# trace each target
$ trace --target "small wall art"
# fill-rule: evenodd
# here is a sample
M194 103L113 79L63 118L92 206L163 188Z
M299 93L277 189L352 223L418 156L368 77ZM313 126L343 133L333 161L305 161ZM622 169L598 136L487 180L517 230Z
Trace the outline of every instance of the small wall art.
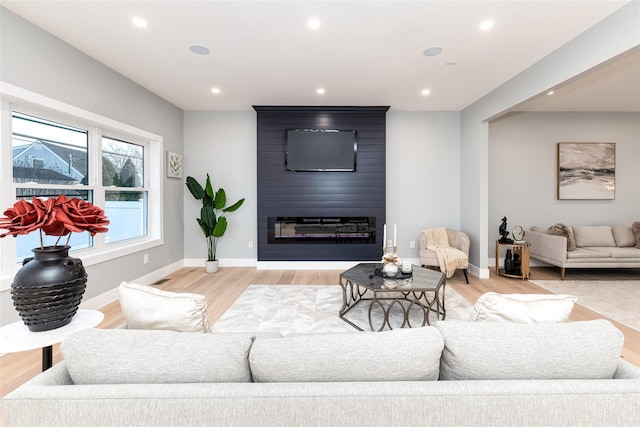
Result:
M174 152L167 151L167 177L172 178L182 178L182 155Z
M615 143L563 143L558 143L558 200L613 200L615 196Z

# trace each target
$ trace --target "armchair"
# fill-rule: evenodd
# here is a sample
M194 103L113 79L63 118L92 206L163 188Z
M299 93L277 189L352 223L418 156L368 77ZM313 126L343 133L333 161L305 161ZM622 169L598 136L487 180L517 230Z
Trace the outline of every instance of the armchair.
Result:
M462 269L465 277L466 283L469 284L467 268L468 266L468 261L470 242L468 235L461 231L450 229L446 229L446 235L449 247L456 249L464 254L465 260L464 262L460 262L456 265L456 269ZM419 245L420 251L419 253L421 265L427 267L436 268L442 271L436 251L427 248L430 246L443 246L429 241L429 234L428 230L425 230L420 233L419 240Z

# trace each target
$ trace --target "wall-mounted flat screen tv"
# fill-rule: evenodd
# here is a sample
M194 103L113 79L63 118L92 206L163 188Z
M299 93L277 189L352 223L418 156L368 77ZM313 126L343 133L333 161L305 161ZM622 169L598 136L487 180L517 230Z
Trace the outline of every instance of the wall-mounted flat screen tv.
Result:
M291 171L356 171L357 145L356 131L351 130L287 129L286 137L285 169Z

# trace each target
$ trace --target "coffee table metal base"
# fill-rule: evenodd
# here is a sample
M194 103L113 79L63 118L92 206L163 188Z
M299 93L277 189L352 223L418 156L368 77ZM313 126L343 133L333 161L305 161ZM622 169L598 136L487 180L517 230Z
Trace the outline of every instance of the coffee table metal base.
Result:
M386 327L394 329L389 320L391 309L397 304L401 309L404 317L400 328L430 325L429 316L431 312L435 313L439 320L444 320L446 316L446 310L444 302L445 285L434 291L404 291L398 288L375 291L366 288L351 280L341 278L340 283L343 293L343 305L339 313L339 318L362 332L364 330L344 316L358 304L368 304L368 318L371 331L376 331L373 324L373 314L375 307L379 307L383 314L382 325L376 330L381 331ZM411 325L410 313L417 308L422 311L422 323L418 325ZM384 304L383 301L391 301L391 304ZM370 293L374 296L366 296ZM429 298L430 293L434 296Z

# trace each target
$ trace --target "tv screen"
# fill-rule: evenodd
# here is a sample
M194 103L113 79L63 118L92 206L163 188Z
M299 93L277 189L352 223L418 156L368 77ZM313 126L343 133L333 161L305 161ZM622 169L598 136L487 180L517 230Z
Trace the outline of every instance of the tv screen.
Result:
M348 130L289 129L286 133L286 143L285 166L286 170L295 171L356 171L356 160L357 146L356 131Z

